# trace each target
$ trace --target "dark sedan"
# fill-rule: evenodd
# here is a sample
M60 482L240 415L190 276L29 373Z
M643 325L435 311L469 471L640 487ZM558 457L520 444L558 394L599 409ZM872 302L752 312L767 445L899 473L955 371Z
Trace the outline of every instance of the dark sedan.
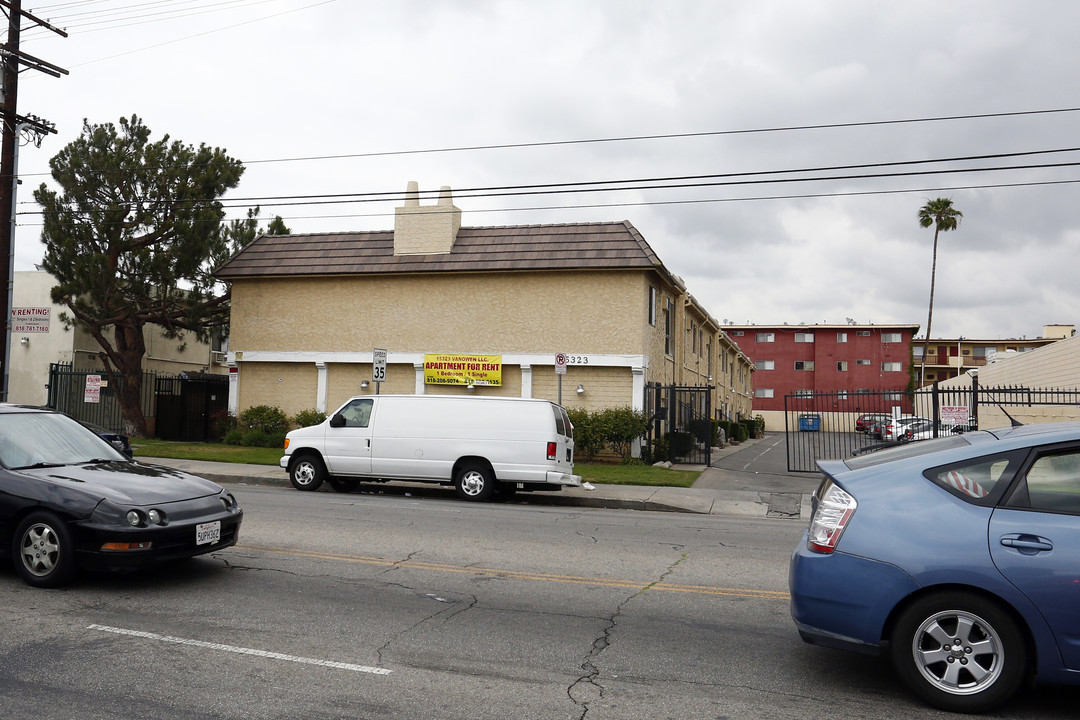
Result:
M0 404L0 540L9 548L16 570L30 586L54 587L71 581L80 569L105 570L134 569L165 560L187 558L235 545L243 514L232 494L209 480L171 469L134 462L92 431L66 415L42 408Z

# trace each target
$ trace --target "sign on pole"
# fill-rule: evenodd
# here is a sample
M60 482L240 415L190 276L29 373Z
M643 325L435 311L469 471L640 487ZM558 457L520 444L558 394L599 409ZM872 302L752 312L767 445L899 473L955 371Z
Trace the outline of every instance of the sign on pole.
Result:
M387 351L386 349L375 348L373 351L373 371L372 380L376 383L381 383L385 381L386 377ZM379 385L376 385L376 392L378 395Z
M567 356L563 353L557 353L555 356L555 370L556 374L563 375L567 374Z

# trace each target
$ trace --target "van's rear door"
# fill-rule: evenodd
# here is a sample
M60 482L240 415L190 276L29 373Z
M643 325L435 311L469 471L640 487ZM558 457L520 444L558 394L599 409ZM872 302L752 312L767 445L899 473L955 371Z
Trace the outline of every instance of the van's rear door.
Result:
M569 466L567 472L572 468L574 443L573 438L573 426L564 408L556 404L551 404L555 417L556 430L558 438L557 443L558 451L556 457L556 463Z

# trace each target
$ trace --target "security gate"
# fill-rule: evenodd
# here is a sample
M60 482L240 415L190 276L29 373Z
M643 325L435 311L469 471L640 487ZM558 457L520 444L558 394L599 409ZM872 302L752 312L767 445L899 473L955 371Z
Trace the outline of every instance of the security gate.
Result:
M647 384L645 388L645 407L651 418L646 437L651 449L656 439L666 439L670 462L708 466L711 462L712 430L711 403L711 388L707 386L686 386Z
M1061 416L1075 418L1080 401L1080 390L1038 389L1017 386L1009 387L980 388L976 380L970 388L946 389L935 385L912 392L890 391L878 393L857 393L843 392L785 396L785 430L787 434L787 463L789 472L818 472L817 461L824 459L845 459L857 454L897 443L867 434L855 426L863 415L892 415L913 416L935 420L933 431L935 436L944 432L965 431L978 428L981 409L983 419L1001 413L1005 425L1025 408L1047 408L1062 407ZM1003 424L992 417L993 427Z

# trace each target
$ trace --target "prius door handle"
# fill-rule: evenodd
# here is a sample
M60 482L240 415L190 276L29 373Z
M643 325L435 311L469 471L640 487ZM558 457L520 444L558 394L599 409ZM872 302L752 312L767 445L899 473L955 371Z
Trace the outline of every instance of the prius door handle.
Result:
M1033 535L1027 534L1010 534L1001 537L1000 543L1004 546L1014 548L1022 552L1026 550L1030 552L1045 551L1051 551L1053 547L1052 543L1048 539Z

